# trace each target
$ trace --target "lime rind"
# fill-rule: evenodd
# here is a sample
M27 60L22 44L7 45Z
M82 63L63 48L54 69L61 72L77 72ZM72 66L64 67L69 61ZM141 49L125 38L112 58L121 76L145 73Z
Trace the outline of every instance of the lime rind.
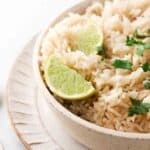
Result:
M86 81L81 75L74 70L63 64L63 62L59 59L53 56L51 56L47 62L47 64L44 69L44 74L45 80L50 90L56 95L64 99L73 100L79 100L84 99L93 95L96 91L94 87L92 86L91 82Z

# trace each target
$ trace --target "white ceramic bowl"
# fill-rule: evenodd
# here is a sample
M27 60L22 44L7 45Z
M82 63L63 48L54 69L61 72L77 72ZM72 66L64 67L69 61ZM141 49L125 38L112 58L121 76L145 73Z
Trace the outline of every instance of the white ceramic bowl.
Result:
M37 81L42 93L44 93L46 99L50 107L53 111L54 113L59 119L63 126L66 131L70 133L70 135L76 139L76 140L85 145L89 148L95 150L150 150L150 134L127 133L113 130L101 127L82 119L79 117L73 114L61 105L53 96L48 90L45 85L42 79L39 67L39 63L38 58L41 45L43 38L47 33L49 27L53 27L56 23L61 21L64 17L68 15L68 12L76 12L81 13L94 1L90 0L86 0L67 10L61 14L51 22L49 26L42 32L37 41L35 45L34 54L34 58L33 63L35 74Z

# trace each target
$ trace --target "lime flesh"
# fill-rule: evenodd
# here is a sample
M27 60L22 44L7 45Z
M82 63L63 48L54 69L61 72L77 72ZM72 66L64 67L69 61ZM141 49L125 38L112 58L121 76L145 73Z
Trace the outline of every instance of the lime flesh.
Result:
M94 94L95 93L95 89L90 82L86 81L81 75L74 70L63 64L60 59L57 58L53 56L51 56L46 63L44 70L44 75L47 85L52 92L56 95L64 99L71 100L80 100L88 97Z
M72 50L79 50L83 52L87 55L94 54L92 53L97 53L97 46L102 46L103 44L103 34L100 30L99 32L96 25L91 23L92 24L87 25L87 27L83 29L80 29L76 34L75 41L74 41L72 46Z

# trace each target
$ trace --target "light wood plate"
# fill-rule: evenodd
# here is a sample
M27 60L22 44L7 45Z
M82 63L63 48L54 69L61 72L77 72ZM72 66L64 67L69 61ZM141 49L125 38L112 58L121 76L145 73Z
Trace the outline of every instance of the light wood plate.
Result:
M20 139L27 149L38 150L88 150L84 146L78 143L66 133L66 131L62 128L60 123L48 107L44 99L43 95L41 95L35 81L34 75L32 67L32 58L33 48L36 37L36 35L25 47L20 54L17 59L13 66L9 77L7 89L7 100L8 110L12 125L14 127L15 131Z

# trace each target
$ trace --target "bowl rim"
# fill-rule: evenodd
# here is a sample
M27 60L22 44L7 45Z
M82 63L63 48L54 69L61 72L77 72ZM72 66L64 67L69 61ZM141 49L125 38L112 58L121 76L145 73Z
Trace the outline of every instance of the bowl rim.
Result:
M97 125L88 121L87 121L72 113L56 100L52 94L50 93L45 84L42 78L40 69L39 64L39 54L41 46L41 44L44 38L47 33L49 28L54 26L55 24L59 22L68 15L69 12L78 12L84 10L94 1L89 0L85 0L83 1L82 1L68 9L64 11L52 20L40 34L36 42L34 47L33 58L33 67L35 76L37 83L41 89L44 94L48 97L49 97L47 101L54 109L69 119L78 124L92 131L112 136L130 139L145 140L150 140L150 133L136 133L119 131L103 127ZM93 0L96 1L98 0ZM104 0L100 0L102 1Z

